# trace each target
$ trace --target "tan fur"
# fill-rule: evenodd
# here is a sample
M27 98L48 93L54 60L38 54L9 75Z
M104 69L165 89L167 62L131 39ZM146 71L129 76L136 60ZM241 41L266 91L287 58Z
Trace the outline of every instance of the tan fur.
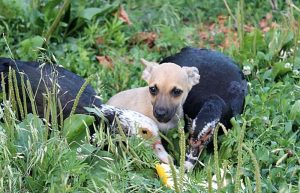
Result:
M143 59L142 58L142 62L146 67L144 71L143 70L142 78L148 83L148 87L144 87L127 90L119 93L112 97L108 102L108 104L122 108L133 110L141 113L151 118L156 121L160 129L161 130L165 131L176 126L179 120L183 116L183 111L182 106L189 92L194 85L198 83L200 78L199 73L197 68L193 67L181 67L175 64L171 63L164 63L160 65L154 62L149 62ZM159 122L155 116L153 112L155 108L161 108L168 109L175 113L171 119L167 122ZM182 95L174 97L171 93L174 89L178 89L182 90ZM150 94L149 87L154 87L154 86L158 88L158 93L154 96Z
M126 109L133 109L138 112L147 116L155 120L153 116L152 109L152 104L148 101L150 101L150 95L148 91L148 87L139 87L141 88L136 88L123 91L117 94L110 98L107 104Z

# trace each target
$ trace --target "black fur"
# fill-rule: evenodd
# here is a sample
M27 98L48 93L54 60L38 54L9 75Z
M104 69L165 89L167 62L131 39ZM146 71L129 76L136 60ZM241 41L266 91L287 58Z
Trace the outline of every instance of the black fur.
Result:
M57 96L63 106L63 117L66 118L68 117L71 111L75 98L79 91L85 80L79 76L67 70L56 65L48 64L43 64L36 62L26 62L17 60L13 60L8 58L0 58L0 72L5 74L4 75L7 89L7 78L8 72L10 67L15 70L18 80L18 86L20 91L21 88L20 74L24 74L25 81L29 79L34 95L35 93L35 100L39 116L43 118L45 105L44 107L43 97L47 92L47 90L51 90L56 79L58 87L58 92ZM92 105L101 106L101 100L98 98L96 98L96 93L94 89L89 84L84 91L81 96L77 107L75 113L88 113L83 107L92 107ZM30 112L32 112L30 104L27 104L28 110ZM29 100L26 101L29 103Z
M230 118L243 112L244 100L247 93L247 83L242 72L236 64L232 60L221 53L206 49L200 49L187 47L182 49L180 52L172 56L166 58L161 61L161 63L171 62L179 65L180 66L197 67L200 75L200 80L199 84L195 85L189 93L183 107L185 115L193 119L197 118L197 126L194 133L199 133L203 128L204 125L214 119L218 118L226 127L230 127ZM210 108L209 113L207 110L207 106L215 107L217 108Z

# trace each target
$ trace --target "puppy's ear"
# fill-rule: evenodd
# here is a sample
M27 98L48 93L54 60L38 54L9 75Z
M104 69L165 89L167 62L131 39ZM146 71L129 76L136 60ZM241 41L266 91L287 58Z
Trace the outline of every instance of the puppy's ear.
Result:
M153 69L159 66L159 64L155 62L151 62L146 60L142 58L141 61L143 65L144 63L145 68L142 74L142 78L147 82L149 83L149 82L151 76L151 72L152 74Z
M182 67L186 72L188 76L188 79L190 86L191 87L199 83L200 79L200 77L198 69L195 67Z

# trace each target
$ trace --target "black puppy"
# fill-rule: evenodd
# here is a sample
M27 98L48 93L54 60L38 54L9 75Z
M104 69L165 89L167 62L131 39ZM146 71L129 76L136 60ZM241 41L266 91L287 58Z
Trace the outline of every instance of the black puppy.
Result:
M74 102L77 94L83 84L84 84L85 80L79 76L65 69L53 64L43 64L36 62L29 62L14 60L7 58L0 58L0 72L4 72L5 82L7 83L8 72L10 68L16 71L16 73L19 90L21 90L22 84L21 86L20 76L23 75L25 81L29 80L33 93L37 109L37 113L42 117L44 116L44 110L46 107L45 100L45 96L51 92L53 94L53 87L56 86L57 88L57 99L62 103L63 117L66 118L69 116ZM94 105L99 106L102 104L100 99L96 97L96 93L94 89L89 85L87 85L79 100L75 113L86 113L85 107L91 107ZM28 111L32 113L31 105L29 100L27 100ZM6 90L8 87L6 85Z
M210 142L216 126L219 122L230 128L230 119L238 114L242 113L244 105L244 100L247 93L247 83L242 72L233 61L221 53L206 49L188 48L184 48L178 53L162 60L161 63L171 62L180 66L197 67L200 75L200 82L192 88L183 106L183 110L185 115L186 115L193 120L190 126L189 121L185 116L185 129L190 132L189 141L189 148L187 152L185 166L187 170L191 170L194 166L201 152L208 142Z

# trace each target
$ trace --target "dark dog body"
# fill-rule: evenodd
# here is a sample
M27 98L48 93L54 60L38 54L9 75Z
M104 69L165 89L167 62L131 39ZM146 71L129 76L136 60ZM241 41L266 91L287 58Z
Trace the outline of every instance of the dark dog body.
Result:
M210 141L217 123L220 122L227 127L231 127L230 119L243 111L245 97L247 93L247 83L242 72L234 62L223 54L213 51L205 49L187 48L183 48L181 52L166 58L160 63L172 62L180 66L197 67L201 78L199 83L193 87L189 93L183 106L184 114L191 118L193 121L192 126L189 126L187 118L185 116L186 126L186 130L189 130L190 134L189 140L190 148L188 152L186 160L191 163L186 163L187 170L192 168L205 145Z
M181 52L173 56L165 58L161 63L170 62L178 64L180 66L197 67L201 78L199 83L192 88L188 95L183 107L184 111L191 119L195 119L203 105L211 98L216 98L220 97L220 100L223 100L225 106L222 109L221 122L226 126L230 126L229 119L234 116L241 113L243 110L244 98L247 91L247 83L242 72L232 60L220 53L206 49L184 48Z
M14 60L7 58L0 58L0 72L3 72L7 83L7 78L10 67L17 72L16 74L18 81L18 85L20 92L22 86L20 82L20 75L24 74L25 85L27 80L30 82L34 97L38 113L42 118L44 115L44 111L46 107L45 100L45 94L52 92L53 94L53 88L55 84L57 87L57 98L62 105L63 111L63 117L66 118L70 115L71 110L78 92L85 81L83 78L65 69L53 64L43 64L36 62L29 62ZM95 91L91 86L92 85L87 85L81 96L77 107L75 113L88 113L83 107L91 107L95 105L99 107L102 103L100 99L95 95L97 95ZM32 113L31 105L29 100L27 100L28 111ZM7 90L8 85L6 85Z

